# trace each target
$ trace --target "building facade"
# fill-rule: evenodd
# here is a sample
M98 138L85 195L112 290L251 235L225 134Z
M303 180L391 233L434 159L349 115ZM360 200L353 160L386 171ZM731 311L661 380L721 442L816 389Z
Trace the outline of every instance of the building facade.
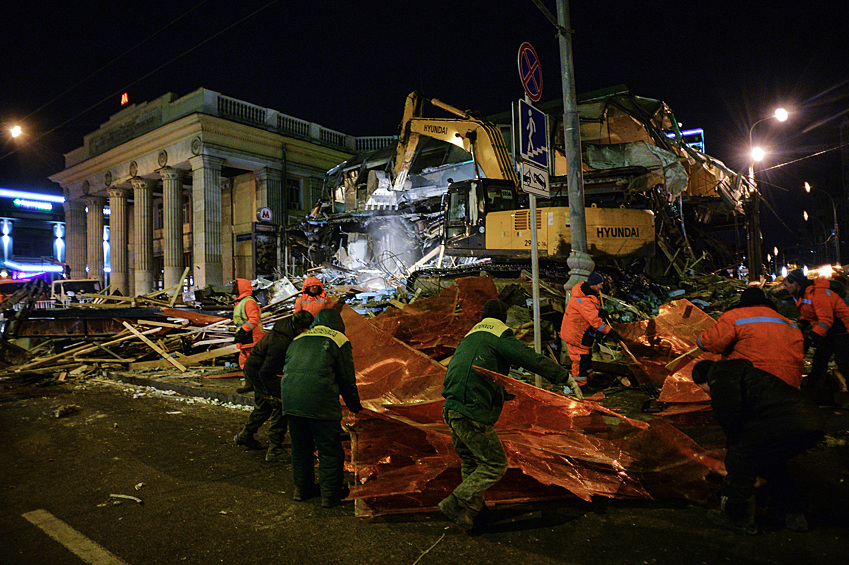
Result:
M185 267L189 286L221 285L237 277L254 278L257 274L258 241L267 240L292 217L307 215L323 189L325 171L358 152L371 150L391 141L391 137L355 138L315 124L201 88L181 98L171 93L150 102L133 105L112 116L101 128L85 136L83 146L65 155L65 169L49 178L64 188L66 258L73 276L87 271L88 277L104 279L104 206L110 208L108 237L110 284L123 294L137 295L178 285Z

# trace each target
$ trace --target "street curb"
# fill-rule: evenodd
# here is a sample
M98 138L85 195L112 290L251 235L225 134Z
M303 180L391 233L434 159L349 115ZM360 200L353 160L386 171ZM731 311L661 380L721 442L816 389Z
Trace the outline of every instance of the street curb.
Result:
M177 383L166 382L148 378L138 377L112 372L106 372L105 378L118 382L139 386L151 387L156 389L173 391L184 396L196 397L200 397L225 403L250 406L254 406L254 400L253 395L246 395L219 391Z

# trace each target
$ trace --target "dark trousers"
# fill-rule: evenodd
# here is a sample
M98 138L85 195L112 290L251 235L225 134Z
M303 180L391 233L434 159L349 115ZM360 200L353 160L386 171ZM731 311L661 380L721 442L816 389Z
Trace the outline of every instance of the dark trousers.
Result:
M341 441L341 422L337 420L323 420L287 415L291 444L291 452L293 479L295 486L305 490L311 488L315 481L314 452L318 450L319 466L319 480L322 498L337 498L341 497L344 480L343 470L345 455Z
M769 511L776 516L782 516L787 513L802 513L804 505L802 495L791 479L787 467L788 461L816 444L822 434L815 433L797 436L785 436L778 438L744 437L736 444L728 448L725 460L727 474L721 494L728 497L726 504L726 511L730 518L737 520L744 518L748 498L755 494L755 479L759 476L767 480L765 488L769 503Z
M810 373L806 379L809 379L807 384L812 386L817 385L822 386L826 378L829 361L833 355L836 363L842 374L849 375L849 334L844 333L835 335L827 335L816 349L813 354Z
M465 506L479 512L484 508L484 493L504 476L508 468L508 460L502 443L491 425L475 421L454 410L443 409L443 417L450 430L455 451L461 460L462 483L453 491L454 496Z
M255 394L255 407L249 416L244 428L245 432L253 436L265 422L270 420L269 435L269 441L272 447L282 445L287 431L287 420L282 414L282 407L281 400L276 398Z

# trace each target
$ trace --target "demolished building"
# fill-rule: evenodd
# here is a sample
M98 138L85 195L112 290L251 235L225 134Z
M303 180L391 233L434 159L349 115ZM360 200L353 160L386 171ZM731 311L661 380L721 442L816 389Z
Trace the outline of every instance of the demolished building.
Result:
M454 115L449 118L421 118L421 100L413 93L408 98L397 145L349 159L328 171L326 200L303 222L288 227L287 254L293 272L329 263L355 270L371 268L391 279L403 277L423 266L451 266L488 259L527 257L530 227L526 195L518 191L515 166L508 150L514 129L511 114L484 119L436 100L430 102ZM739 257L706 232L740 214L749 192L744 178L714 158L686 144L672 110L661 100L639 97L622 87L582 97L579 102L584 182L590 250L597 262L607 260L620 264L637 255L657 255L683 269L705 256L705 266L722 267L739 262ZM539 226L555 225L549 242L540 242L541 260L565 261L570 247L568 217L556 212L567 208L562 119L551 119L551 136L554 156L551 182L552 198L538 201L538 214L548 214L548 221L536 220ZM631 238L633 244L609 251L614 237ZM553 116L561 115L558 106L539 105ZM481 192L479 210L474 208L475 191ZM475 179L490 179L487 184L475 185Z

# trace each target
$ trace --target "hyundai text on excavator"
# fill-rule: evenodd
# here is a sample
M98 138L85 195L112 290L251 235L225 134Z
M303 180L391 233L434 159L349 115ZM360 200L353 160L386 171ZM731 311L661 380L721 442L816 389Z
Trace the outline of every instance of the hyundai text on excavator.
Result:
M451 183L444 198L443 241L445 255L463 257L528 258L531 250L531 227L526 195L520 189L516 168L501 132L494 124L436 99L429 100L431 104L452 114L452 118L422 118L423 99L414 91L407 98L396 151L394 191L403 190L421 135L458 145L471 154L476 178ZM654 215L651 210L620 207L606 208L591 206L586 209L587 238L590 253L595 259L621 258L651 251L655 240ZM568 207L551 205L543 199L536 211L539 256L543 260L566 260L571 249L571 239Z

